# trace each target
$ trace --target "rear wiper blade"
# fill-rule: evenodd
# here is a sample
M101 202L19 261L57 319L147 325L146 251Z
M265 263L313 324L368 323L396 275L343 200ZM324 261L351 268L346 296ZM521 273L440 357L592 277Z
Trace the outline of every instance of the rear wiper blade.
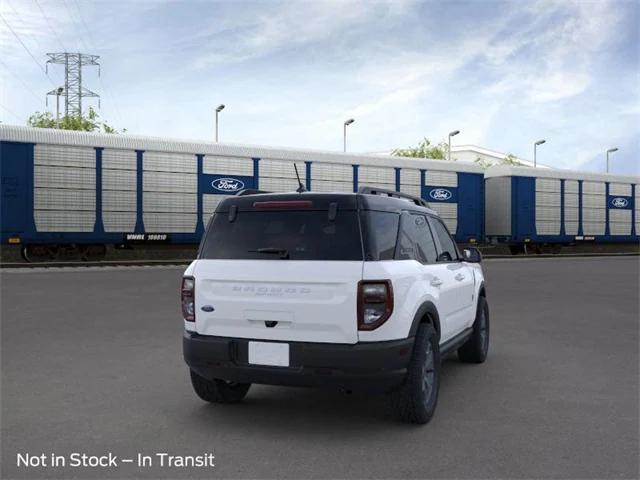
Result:
M288 259L290 258L288 250L283 248L269 247L265 247L263 248L259 248L255 250L249 250L249 252L253 253L276 254L280 255L280 259Z

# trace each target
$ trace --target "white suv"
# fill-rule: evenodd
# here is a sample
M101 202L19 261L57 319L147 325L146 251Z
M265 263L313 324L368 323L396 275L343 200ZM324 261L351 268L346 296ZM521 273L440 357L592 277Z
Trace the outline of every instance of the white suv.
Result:
M242 401L252 383L301 386L334 386L348 391L358 389L388 392L399 419L414 423L427 423L432 416L437 403L441 357L455 349L463 362L483 363L487 355L489 339L489 314L478 249L465 249L462 256L440 218L420 199L389 191L364 187L357 193L246 193L221 201L208 225L196 260L187 268L182 281L182 307L185 328L183 347L195 392L206 402L227 403Z

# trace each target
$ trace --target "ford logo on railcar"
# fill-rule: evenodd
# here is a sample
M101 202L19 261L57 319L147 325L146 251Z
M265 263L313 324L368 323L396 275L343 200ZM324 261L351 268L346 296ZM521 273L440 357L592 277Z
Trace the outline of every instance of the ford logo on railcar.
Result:
M611 203L613 207L619 208L623 208L627 207L629 203L627 199L620 197L616 197L611 200Z
M432 199L439 201L443 201L448 200L452 197L452 193L449 190L441 188L436 188L438 189L433 189L429 194Z
M245 187L244 183L240 180L232 178L221 178L214 180L211 184L214 189L225 192L236 192L241 190Z

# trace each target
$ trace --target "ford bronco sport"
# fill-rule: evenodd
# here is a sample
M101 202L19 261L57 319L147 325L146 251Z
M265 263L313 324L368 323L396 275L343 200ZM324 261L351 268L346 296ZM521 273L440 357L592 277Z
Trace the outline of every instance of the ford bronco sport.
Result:
M183 340L184 357L190 369L193 388L202 400L218 403L241 402L252 384L305 386L332 386L347 390L368 390L389 393L394 412L403 421L426 424L434 413L438 396L441 357L456 350L461 362L484 363L489 344L489 313L478 250L470 247L461 254L440 217L421 199L395 192L365 187L354 193L242 193L221 201L208 225L196 260L186 269L182 282L182 308L185 330Z

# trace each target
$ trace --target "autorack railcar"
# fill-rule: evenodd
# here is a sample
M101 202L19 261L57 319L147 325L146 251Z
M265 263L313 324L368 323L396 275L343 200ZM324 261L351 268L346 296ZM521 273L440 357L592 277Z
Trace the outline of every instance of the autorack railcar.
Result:
M366 155L228 144L125 135L104 134L0 125L0 160L2 180L1 243L21 244L26 259L55 259L62 250L78 251L87 259L98 258L104 255L106 245L120 246L142 243L198 244L212 213L221 199L245 189L259 189L269 191L294 191L298 186L294 163L307 190L322 192L354 192L363 185L399 191L422 197L439 213L459 243L472 243L482 240L484 219L483 170L476 165L399 157Z
M551 169L534 169L525 167L495 166L485 171L486 219L486 238L488 242L508 245L514 253L526 253L529 249L538 252L547 248L551 251L558 251L560 246L582 242L611 243L631 243L639 241L640 219L637 208L640 203L640 177Z

